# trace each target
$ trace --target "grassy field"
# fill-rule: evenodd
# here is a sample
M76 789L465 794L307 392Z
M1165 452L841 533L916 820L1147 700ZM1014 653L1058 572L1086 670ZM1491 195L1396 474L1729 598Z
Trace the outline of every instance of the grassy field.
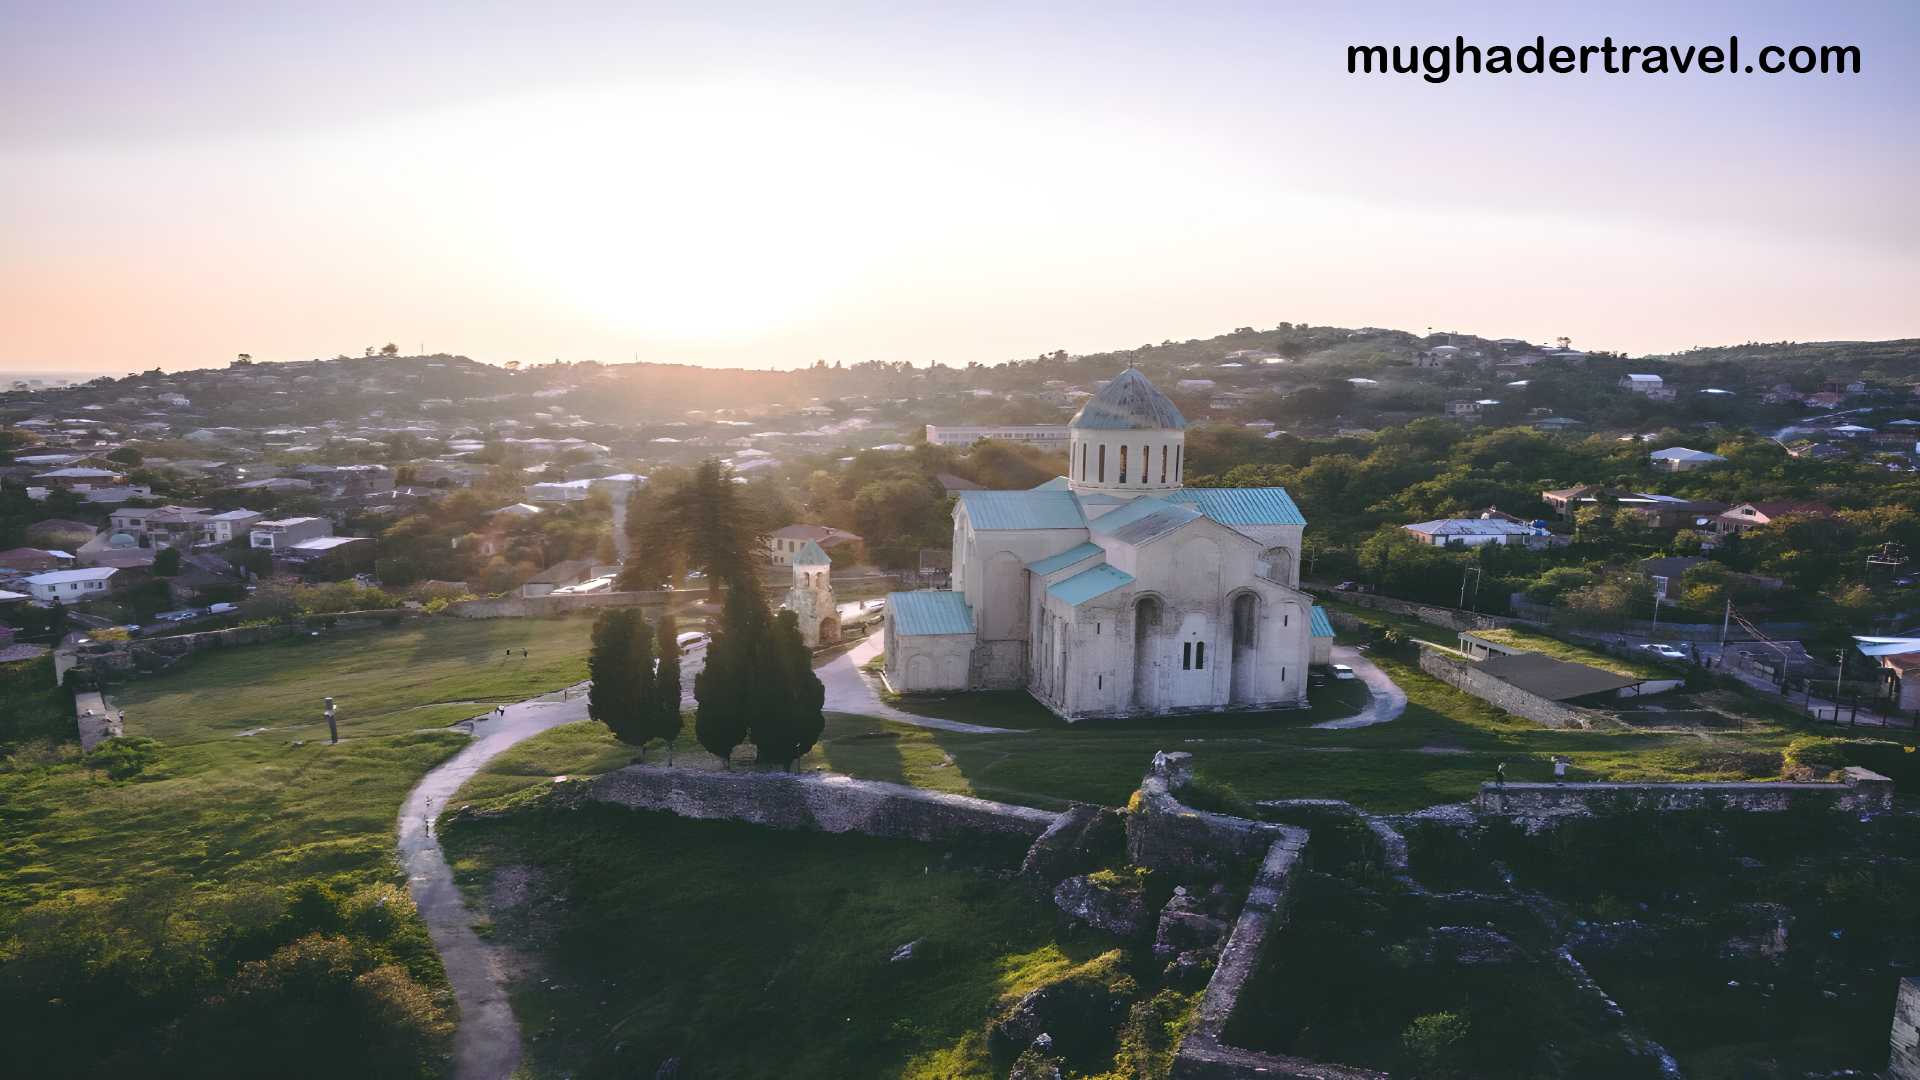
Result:
M501 817L457 819L442 832L455 872L475 908L494 912L488 935L539 960L520 968L511 991L527 1044L523 1072L532 1077L649 1077L668 1057L682 1060L681 1074L705 1077L826 1076L986 1077L992 1075L981 1031L996 1004L1054 978L1112 946L1102 938L1057 942L1048 905L995 874L1008 858L856 836L786 832L593 806L562 813L534 809ZM889 962L896 948L917 941L912 960Z
M128 713L127 734L160 740L153 762L131 779L115 781L85 763L72 741L19 743L0 763L0 921L30 903L69 893L109 893L171 875L206 885L245 880L278 883L314 875L339 876L348 885L390 877L393 822L406 792L427 770L466 743L445 725L484 710L461 701L523 698L581 678L588 621L444 620L280 645L239 648L198 657L174 672L113 689L110 696ZM317 704L329 693L337 698L342 714L342 743L327 746ZM501 660L506 649L529 648L530 659Z
M258 727L307 739L325 728L320 718L323 697L334 697L344 735L383 735L449 723L459 708L423 709L448 703L518 701L583 679L591 618L470 620L443 618L414 621L392 630L345 632L198 655L174 675L129 683L110 692L114 703L128 714L127 734L145 735L171 743L225 737ZM462 715L486 711L477 706Z

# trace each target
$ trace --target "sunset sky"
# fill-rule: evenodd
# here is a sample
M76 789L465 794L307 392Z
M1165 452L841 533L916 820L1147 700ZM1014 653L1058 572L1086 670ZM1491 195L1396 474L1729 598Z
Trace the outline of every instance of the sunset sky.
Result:
M1090 351L1288 321L1466 331L1644 353L1751 340L1920 337L1920 3L1449 4L503 4L0 3L0 371L114 371L327 356L389 341L486 360L648 360L759 367L870 359L992 363L1053 350ZM1346 45L1451 41L1717 43L1736 32L1752 51L1764 44L1859 44L1860 76L1482 76L1433 86L1412 77L1347 75Z

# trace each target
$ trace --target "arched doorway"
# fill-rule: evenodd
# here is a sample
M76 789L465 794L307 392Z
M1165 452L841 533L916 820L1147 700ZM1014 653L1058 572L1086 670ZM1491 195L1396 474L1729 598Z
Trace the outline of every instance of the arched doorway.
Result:
M1259 598L1251 592L1243 592L1234 596L1231 606L1232 650L1232 663L1229 699L1231 704L1247 704L1255 699Z
M1157 641L1163 619L1163 609L1159 598L1145 595L1136 602L1134 616L1133 683L1133 710L1143 712L1152 712L1157 708Z

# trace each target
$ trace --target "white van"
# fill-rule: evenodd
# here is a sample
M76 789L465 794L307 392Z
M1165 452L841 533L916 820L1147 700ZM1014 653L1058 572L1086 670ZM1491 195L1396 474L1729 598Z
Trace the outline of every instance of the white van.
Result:
M683 657L698 649L706 648L710 641L710 635L704 632L682 632L676 638L680 653Z

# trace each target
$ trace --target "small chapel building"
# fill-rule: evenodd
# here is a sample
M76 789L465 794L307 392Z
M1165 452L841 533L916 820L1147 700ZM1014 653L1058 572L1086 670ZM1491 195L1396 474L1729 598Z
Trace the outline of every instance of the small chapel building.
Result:
M1330 639L1330 628L1298 586L1298 557L1306 521L1284 488L1185 488L1185 420L1176 406L1138 371L1130 368L1092 396L1070 422L1069 474L1026 491L962 491L954 508L951 590L892 593L888 598L884 644L886 681L899 692L1023 689L1067 720L1304 706L1316 635Z

